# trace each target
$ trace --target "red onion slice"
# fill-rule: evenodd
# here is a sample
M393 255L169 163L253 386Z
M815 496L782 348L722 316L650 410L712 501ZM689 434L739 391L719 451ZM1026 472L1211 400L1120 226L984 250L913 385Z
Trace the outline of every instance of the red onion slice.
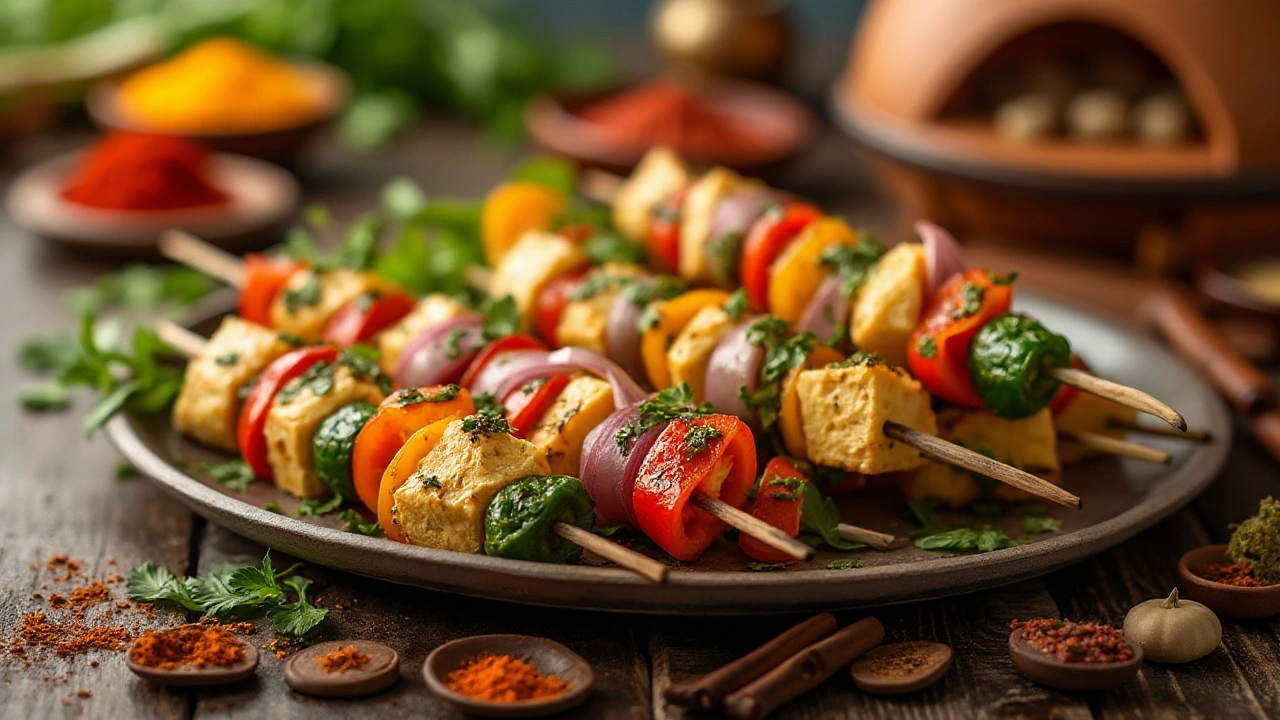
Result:
M813 297L804 310L796 325L796 332L811 331L819 342L828 343L839 334L846 322L852 302L844 298L840 292L841 279L836 274L831 274L822 281Z
M500 353L491 359L475 376L468 390L474 395L488 393L500 400L506 395L500 391L508 385L507 378L532 366L543 368L548 367L547 358L549 351L530 349L526 350L516 350Z
M622 523L635 528L636 520L632 500L635 480L641 466L667 423L662 423L647 431L630 443L625 458L615 439L616 433L630 423L639 422L639 402L619 409L590 431L585 439L579 474L589 494L595 503L597 520L603 524Z
M741 400L742 388L746 388L746 394L753 393L759 385L760 367L764 357L764 349L747 341L747 331L751 323L743 323L731 330L717 345L710 357L705 376L706 399L720 413L736 416L756 430L760 428L758 416Z
M607 320L605 335L605 345L608 356L633 378L645 385L646 373L644 368L641 349L641 334L639 328L639 320L645 308L632 302L620 294L613 302Z
M395 375L396 384L400 387L421 387L457 382L470 364L484 343L481 332L484 317L475 313L465 313L430 328L419 335L407 346L399 361ZM451 337L455 332L460 333L455 341L451 341Z
M703 246L713 276L719 284L728 284L737 279L738 264L741 253L741 243L752 226L769 207L779 202L779 194L764 190L750 190L725 197L715 206L709 228L708 240ZM731 236L739 247L727 249L719 247L720 243L730 241Z
M607 379L613 390L615 408L621 408L645 399L650 395L630 375L614 362L592 350L576 347L565 347L551 353L547 361L560 365L591 371Z
M487 365L477 376L471 389L474 393L489 392L500 401L514 390L534 380L556 374L561 374L577 370L585 370L600 376L610 383L616 408L621 408L647 398L649 394L616 364L598 353L584 348L568 347L552 352L531 350L509 353L514 356L492 370ZM505 359L508 354L504 353L494 360Z
M931 297L945 281L952 276L965 270L966 265L961 248L953 236L943 228L931 222L920 220L913 226L924 246L926 260L928 283L928 293Z

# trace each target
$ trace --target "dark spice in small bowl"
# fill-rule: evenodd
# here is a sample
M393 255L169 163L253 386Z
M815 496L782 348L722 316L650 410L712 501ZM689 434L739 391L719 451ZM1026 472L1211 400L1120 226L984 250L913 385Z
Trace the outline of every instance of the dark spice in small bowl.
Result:
M1127 662L1135 658L1132 646L1126 641L1121 630L1111 626L1089 622L1082 623L1051 618L1041 618L1020 623L1015 619L1011 624L1011 629L1022 629L1022 641L1061 662L1074 663L1102 664Z
M1217 562L1196 569L1195 574L1204 579L1217 583L1239 587L1264 587L1270 583L1264 583L1254 576L1252 569L1249 565L1240 563Z

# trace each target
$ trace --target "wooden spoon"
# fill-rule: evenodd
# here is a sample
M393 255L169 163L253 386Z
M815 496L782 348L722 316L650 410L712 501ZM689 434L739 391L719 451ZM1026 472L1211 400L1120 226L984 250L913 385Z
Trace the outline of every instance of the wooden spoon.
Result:
M851 674L856 686L865 692L877 695L899 695L921 690L933 684L947 672L952 663L953 653L948 645L931 641L908 641L881 646L870 651L852 664Z

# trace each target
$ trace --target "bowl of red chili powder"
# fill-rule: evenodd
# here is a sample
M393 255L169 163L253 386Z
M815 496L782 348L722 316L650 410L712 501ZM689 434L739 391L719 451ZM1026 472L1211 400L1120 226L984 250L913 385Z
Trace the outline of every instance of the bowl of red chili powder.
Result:
M1185 597L1204 604L1221 617L1239 620L1261 619L1280 614L1280 584L1268 584L1257 578L1248 564L1234 562L1227 554L1228 546L1221 544L1200 547L1184 554L1179 561L1178 569L1180 590Z
M594 673L589 663L563 645L545 638L520 635L501 634L467 637L441 645L428 655L423 667L423 674L429 689L437 697L454 705L467 715L495 718L519 718L540 716L563 711L585 701L594 684Z
M187 231L224 246L245 246L283 225L296 208L301 190L292 176L277 166L247 157L213 153L196 141L181 137L120 131L109 133L84 150L54 158L34 166L15 178L6 198L7 210L16 223L33 234L62 242L116 252L135 252L153 249L160 233L173 227Z

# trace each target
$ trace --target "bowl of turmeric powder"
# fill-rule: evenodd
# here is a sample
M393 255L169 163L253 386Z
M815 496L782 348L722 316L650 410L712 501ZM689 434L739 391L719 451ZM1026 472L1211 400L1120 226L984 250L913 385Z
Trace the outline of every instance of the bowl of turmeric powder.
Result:
M561 644L545 638L511 634L468 636L442 645L429 654L423 666L423 676L431 692L438 698L453 705L469 716L495 718L520 718L537 717L563 711L584 702L595 684L594 672L587 661Z
M309 139L344 107L351 88L345 73L330 65L313 62L286 62L234 38L216 37L199 43L169 59L143 68L121 80L102 80L91 88L85 101L90 116L103 128L184 136L199 140L212 150L260 158L286 164L297 158Z

